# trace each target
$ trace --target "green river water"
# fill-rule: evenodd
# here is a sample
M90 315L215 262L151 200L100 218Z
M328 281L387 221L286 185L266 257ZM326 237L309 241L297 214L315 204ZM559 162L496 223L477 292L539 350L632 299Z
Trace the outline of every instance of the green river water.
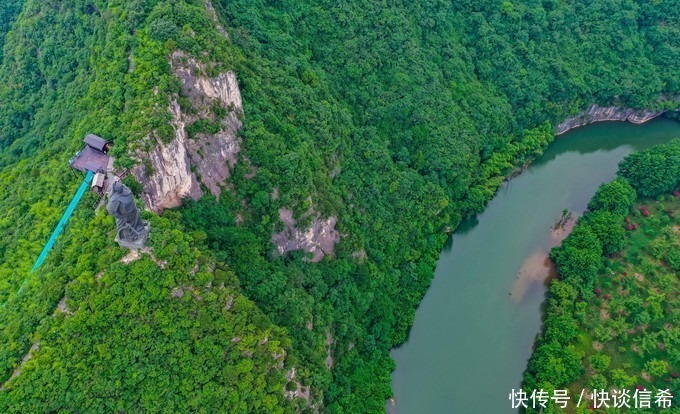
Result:
M388 404L390 412L401 414L441 414L446 413L477 414L513 413L508 396L511 390L519 388L535 336L541 328L541 308L546 292L545 280L552 273L546 254L567 232L550 230L566 208L579 216L600 184L614 178L618 162L630 153L680 136L680 123L658 118L641 126L624 123L600 123L577 129L558 137L541 158L523 173L504 184L482 214L460 226L444 248L431 286L419 308L408 341L392 353L397 365L392 380L395 397Z

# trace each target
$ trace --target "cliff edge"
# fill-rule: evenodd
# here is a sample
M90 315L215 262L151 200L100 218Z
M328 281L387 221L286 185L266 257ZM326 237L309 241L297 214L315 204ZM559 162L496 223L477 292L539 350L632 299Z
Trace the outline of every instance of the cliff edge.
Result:
M183 198L190 197L197 200L203 195L202 184L215 196L219 196L224 183L236 161L240 146L237 132L242 126L243 109L240 92L235 74L231 71L211 77L206 74L213 70L213 65L201 63L177 50L171 57L172 72L181 80L181 94L171 97L169 108L172 118L173 137L168 143L153 134L146 138L152 141L153 148L145 154L138 152L136 156L138 162L133 171L134 176L143 186L143 197L149 209L155 212L179 206Z
M560 135L572 129L590 124L595 122L608 121L625 121L637 124L644 123L661 115L666 111L654 111L646 109L637 109L613 107L603 107L596 105L592 105L585 111L575 116L568 118L557 126L557 130L556 134Z

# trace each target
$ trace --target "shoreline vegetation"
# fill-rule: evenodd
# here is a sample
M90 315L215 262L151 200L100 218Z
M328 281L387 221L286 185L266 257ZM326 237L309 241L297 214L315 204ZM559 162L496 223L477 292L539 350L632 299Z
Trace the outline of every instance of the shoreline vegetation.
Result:
M642 124L662 116L668 116L672 119L677 120L677 115L671 117L669 112L676 112L680 109L662 110L658 111L644 108L638 109L613 107L601 107L595 104L591 104L587 110L582 111L575 115L569 116L555 126L555 139L568 132L581 127L600 122L629 122L635 124ZM504 181L508 181L524 172L531 164L536 159L530 159L522 165L511 170L506 177Z
M588 209L562 244L552 250L550 256L557 266L558 277L550 283L542 332L537 337L522 385L524 390L543 389L550 393L557 389L569 389L570 395L578 395L581 389L628 389L669 390L676 396L680 391L677 327L680 304L680 261L680 236L679 230L680 204L680 138L630 155L619 164L618 178L601 186L588 205ZM573 403L565 412L581 412L592 408L592 396L578 410ZM564 412L552 404L544 413ZM530 413L540 411L530 408L524 411Z

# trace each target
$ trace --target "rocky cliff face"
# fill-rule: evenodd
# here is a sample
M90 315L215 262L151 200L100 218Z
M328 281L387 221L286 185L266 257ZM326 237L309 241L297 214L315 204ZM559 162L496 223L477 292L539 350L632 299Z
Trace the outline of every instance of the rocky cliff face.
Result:
M159 138L150 136L155 142L152 151L137 154L138 164L133 170L134 176L144 187L143 196L150 210L157 212L180 205L182 199L186 197L197 199L202 197L201 182L217 197L221 192L221 186L230 173L230 169L235 164L240 147L236 133L242 126L241 120L243 113L241 97L235 74L230 71L211 78L205 74L210 67L178 51L170 57L173 71L182 83L181 94L172 98L169 109L172 116L173 139L168 143L162 142Z
M279 217L286 227L282 232L274 234L272 238L272 242L277 248L279 254L284 254L289 251L302 250L312 254L311 262L318 262L322 260L325 255L333 255L334 244L339 240L339 234L335 227L338 218L332 216L326 219L322 219L316 214L311 211L307 214L314 214L315 218L309 227L303 230L296 228L296 222L293 216L293 211L288 209L279 209Z
M557 135L562 134L572 129L592 123L603 121L625 121L640 124L660 116L665 111L653 111L644 109L638 110L629 108L607 107L601 107L597 105L592 105L589 109L573 117L568 118L557 126Z

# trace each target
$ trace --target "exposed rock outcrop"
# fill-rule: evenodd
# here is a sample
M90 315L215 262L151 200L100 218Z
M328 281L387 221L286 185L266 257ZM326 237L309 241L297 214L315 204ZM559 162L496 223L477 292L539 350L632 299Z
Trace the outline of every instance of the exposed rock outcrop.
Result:
M317 215L308 228L303 230L296 228L296 222L293 216L293 211L288 209L279 209L279 214L280 220L284 223L285 228L282 232L274 234L272 238L272 243L276 245L279 253L284 254L289 251L302 250L313 254L311 262L318 262L322 260L325 255L333 255L334 244L339 240L339 234L335 228L337 222L337 218L332 216L326 219L322 219Z
M334 364L333 352L333 347L335 343L335 339L333 338L332 334L329 329L327 333L326 339L324 344L325 346L327 356L325 361L326 367L329 371L333 368Z
M213 21L215 25L215 27L218 32L219 33L227 38L229 38L228 34L227 33L219 22L216 12L212 3L210 0L207 0L205 4L206 9L209 15Z
M177 51L170 57L173 71L182 83L181 96L172 97L169 110L172 115L171 125L174 133L173 139L167 143L155 136L148 137L155 140L153 149L146 153L137 152L138 165L132 170L134 175L144 188L143 197L149 209L156 212L181 205L182 198L189 197L196 199L202 197L201 183L205 185L213 195L220 196L221 186L230 173L230 169L235 164L240 147L236 133L242 126L241 120L243 113L241 97L234 72L219 73L216 77L210 77L205 74L213 68Z
M21 361L20 365L16 367L13 373L8 380L4 383L0 383L0 391L4 390L5 385L20 375L22 370L25 365L34 355L38 350L40 346L40 341L35 341L32 345L28 352L24 356Z
M290 399L297 398L301 398L309 402L310 398L310 386L303 386L300 382L296 381L296 370L293 366L286 374L286 378L287 382L295 385L293 390L288 390L284 389L284 394L286 398Z
M589 109L575 116L568 118L557 126L557 135L560 135L570 130L578 127L587 125L591 123L603 121L625 121L637 124L644 123L661 115L666 111L655 111L644 109L637 110L629 108L609 107L603 107L596 105L592 105Z

